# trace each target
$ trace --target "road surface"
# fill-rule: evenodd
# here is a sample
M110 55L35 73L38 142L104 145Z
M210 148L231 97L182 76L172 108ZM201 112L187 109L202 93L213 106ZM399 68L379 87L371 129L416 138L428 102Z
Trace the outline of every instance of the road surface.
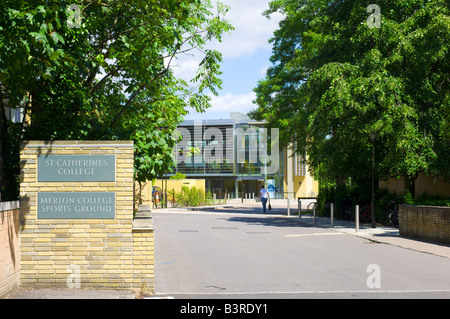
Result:
M450 259L399 247L374 242L329 228L321 228L299 222L297 218L280 215L263 215L259 207L252 206L245 209L229 209L210 211L153 211L155 230L155 291L158 296L172 296L176 298L376 298L450 298Z

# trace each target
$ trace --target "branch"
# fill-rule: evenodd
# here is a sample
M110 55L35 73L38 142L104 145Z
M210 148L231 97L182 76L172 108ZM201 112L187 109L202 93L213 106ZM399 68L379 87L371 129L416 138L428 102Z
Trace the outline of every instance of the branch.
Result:
M125 104L120 110L119 112L111 123L110 126L110 128L114 126L117 122L126 108L130 107L129 106L133 101L136 97L142 90L145 86L144 84L141 84L139 88L133 93Z
M96 83L94 87L89 91L91 95L92 94L95 93L103 84L107 79L115 75L120 69L121 68L117 67L104 76L100 81Z
M141 84L137 90L133 93L125 104L120 110L119 112L111 123L110 126L110 128L114 126L117 122L126 108L128 108L140 92L145 88L145 84ZM168 72L169 68L166 68L161 72L154 78L153 78L152 82L156 80L161 77Z

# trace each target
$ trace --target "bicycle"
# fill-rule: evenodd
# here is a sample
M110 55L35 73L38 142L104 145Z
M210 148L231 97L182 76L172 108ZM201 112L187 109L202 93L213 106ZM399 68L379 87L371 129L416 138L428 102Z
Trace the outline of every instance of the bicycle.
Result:
M355 211L353 206L352 205L350 200L348 200L343 204L342 211L342 216L344 220L350 221L354 221L355 219ZM363 205L359 210L359 218L360 222L367 223L371 222L371 206L369 205Z
M392 202L390 203L394 205L385 210L386 222L386 223L393 227L397 228L400 226L399 225L398 204L394 201L390 201Z
M308 212L313 212L314 208L314 206L317 204L314 202L312 202L308 204L307 209Z
M371 206L369 205L365 205L364 207L363 205L359 212L359 217L361 222L367 223L371 222Z
M330 216L331 214L331 203L327 202L326 202L323 208L323 212L324 216Z
M353 210L352 201L350 198L346 198L343 202L341 208L342 206L342 211L341 209L343 219L348 221L350 220L354 220L354 218L355 214Z

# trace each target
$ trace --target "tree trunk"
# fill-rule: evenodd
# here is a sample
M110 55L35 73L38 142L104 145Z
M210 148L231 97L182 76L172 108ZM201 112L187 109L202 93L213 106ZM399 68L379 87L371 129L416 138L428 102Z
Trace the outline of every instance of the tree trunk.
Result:
M404 178L405 187L404 185L405 191L407 191L411 194L412 198L414 198L416 197L415 190L415 182L418 176L418 173L417 173L413 176L409 176Z
M335 181L337 186L340 185L344 185L345 183L345 177L341 176L336 176Z

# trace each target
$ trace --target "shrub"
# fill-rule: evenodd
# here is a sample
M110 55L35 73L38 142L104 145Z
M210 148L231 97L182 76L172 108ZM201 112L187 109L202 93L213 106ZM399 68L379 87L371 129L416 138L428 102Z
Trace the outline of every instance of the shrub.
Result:
M334 203L334 210L336 218L341 218L344 209L349 206L354 209L355 205L363 205L370 204L371 198L370 189L372 188L367 183L363 183L350 187L346 185L329 185L322 187L319 192L317 208L319 216L330 216L330 208L325 204ZM392 200L399 205L404 204L450 207L450 198L445 196L432 196L427 194L423 194L415 198L407 191L403 194L399 195L394 193L390 193L387 189L378 189L375 194L375 205L376 220L380 222L386 220L386 213L390 211L393 207Z
M205 193L203 189L201 188L197 189L196 187L188 188L190 187L183 186L181 192L175 193L176 202L181 206L197 206L204 205L206 201L205 198Z
M170 179L185 179L186 177L187 176L179 172L175 173L177 174L171 176Z

